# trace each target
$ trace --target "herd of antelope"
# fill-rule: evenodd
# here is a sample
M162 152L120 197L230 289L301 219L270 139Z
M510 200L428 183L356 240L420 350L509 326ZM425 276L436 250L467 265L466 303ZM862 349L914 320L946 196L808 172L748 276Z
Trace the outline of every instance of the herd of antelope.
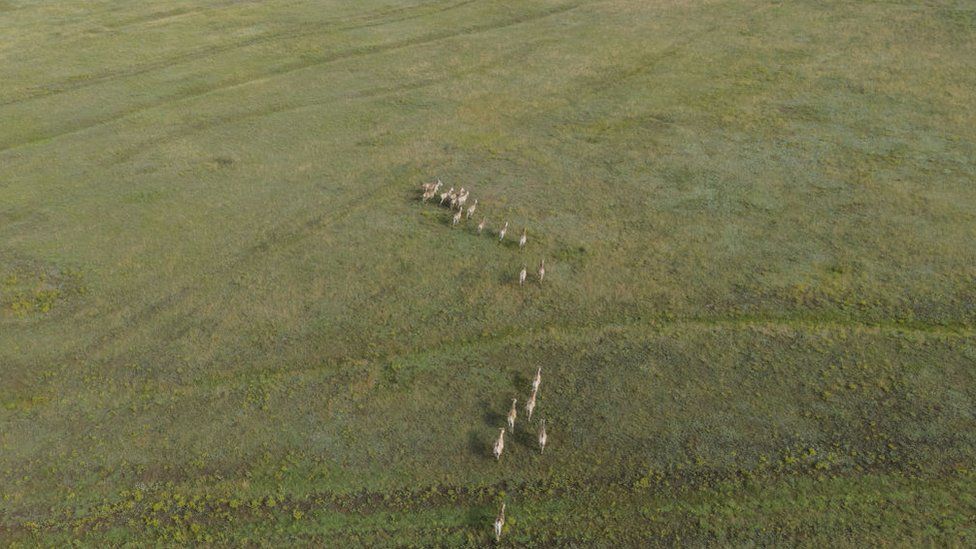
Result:
M474 199L472 203L466 207L470 192L462 187L456 191L452 186L448 191L439 193L442 183L439 178L433 182L425 183L421 186L422 200L425 204L431 199L439 196L439 204L449 206L453 213L452 228L473 217L478 207L478 200ZM499 428L499 434L494 443L492 452L495 459L499 461L504 451L506 427L509 433L514 433L518 412L517 407L518 399L513 397L510 409L506 417L507 426ZM538 392L541 384L541 367L539 367L531 384L531 393L525 405L527 421L531 422L532 416L536 408ZM494 524L495 541L500 541L505 521L505 503L503 502ZM546 421L541 418L537 434L540 454L544 453L547 442ZM507 220L498 231L499 242L504 242L509 225ZM519 286L524 286L528 271L524 265L518 275ZM524 227L518 242L520 250L525 248L527 241L527 231ZM538 270L538 280L541 285L545 275L545 261L543 257ZM487 218L483 216L477 227L477 233L482 235L487 223Z
M541 367L539 367L533 380L531 392L530 396L526 403L525 409L528 421L531 421L532 415L535 409L537 400L538 390L541 383ZM510 410L507 415L507 427L509 432L514 432L517 415L517 398L513 398ZM493 448L493 454L496 460L499 461L504 449L504 436L506 432L506 428L502 427ZM544 418L540 423L540 427L538 431L538 440L540 448L540 453L544 453L547 438Z
M453 187L444 192L439 192L443 184L439 178L435 181L421 184L422 200L425 204L431 199L439 196L439 204L448 206L454 214L451 219L452 227L459 225L462 221L472 219L478 207L478 200L474 199L471 204L467 205L470 192L463 187L457 190ZM500 242L504 242L508 229L509 224L507 220L497 233ZM520 249L524 249L528 239L527 228L523 228L518 244ZM538 270L538 280L541 285L545 275L545 261L543 257ZM527 275L527 269L524 265L518 275L519 286L524 286ZM477 226L477 231L479 235L483 233L487 224L487 218L483 216Z
M541 382L541 367L539 367L532 381L530 396L526 402L525 409L529 423L536 406L538 393ZM493 448L493 454L497 462L501 458L505 445L504 439L507 427L501 427ZM508 431L514 433L516 420L518 415L517 406L517 398L513 398L510 409L506 418ZM503 502L499 513L494 524L494 529L496 541L500 541L505 519L505 503ZM537 438L541 454L543 454L547 443L546 420L541 418L537 434Z

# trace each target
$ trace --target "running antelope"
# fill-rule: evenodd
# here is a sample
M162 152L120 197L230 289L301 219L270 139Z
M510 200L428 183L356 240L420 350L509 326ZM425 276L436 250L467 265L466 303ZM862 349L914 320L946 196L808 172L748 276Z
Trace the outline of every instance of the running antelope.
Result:
M519 282L520 286L524 285L524 280L525 282L527 272L525 267L523 267L519 274Z
M451 200L450 204L452 209L456 208L460 209L467 197L467 193L463 187L461 189L451 196Z
M508 427L511 432L514 432L514 428L517 415L517 411L516 406L517 402L517 398L513 398L511 408L507 416L507 421Z
M547 439L547 435L545 425L545 419L541 420L540 428L538 434L538 440L540 447L540 453L544 453L544 449L546 445Z
M499 241L503 241L507 232L507 230L509 223L507 222L506 221L503 227L499 232Z
M470 219L473 215L476 209L478 203L478 199L475 199L472 205L468 207L466 214L466 218ZM479 231L480 233L480 228Z
M538 273L539 275L539 282L541 283L543 280L546 272L545 267L545 259L543 258L540 265Z
M462 214L461 210L458 210L454 215L452 221L452 225L456 226L461 220Z
M487 219L483 217L483 220L479 223L478 228L478 233L481 234L486 224Z
M424 185L423 202L427 202L429 199L434 197L441 186L442 182L438 179L435 183L428 183Z
M504 442L505 428L501 428L499 436L494 444L493 450L493 454L497 462L499 460L504 448Z
M533 393L537 392L541 383L541 367L539 367L535 376L532 382L532 391Z
M502 503L499 513L494 523L494 529L497 543L500 539L505 520L505 503Z
M537 391L534 390L526 404L526 409L528 420L530 420L536 404Z
M423 183L421 188L425 192L436 192L442 184L441 180L439 178L434 182Z
M527 240L527 229L523 229L523 232L520 238L519 243L519 247L523 249L525 245Z

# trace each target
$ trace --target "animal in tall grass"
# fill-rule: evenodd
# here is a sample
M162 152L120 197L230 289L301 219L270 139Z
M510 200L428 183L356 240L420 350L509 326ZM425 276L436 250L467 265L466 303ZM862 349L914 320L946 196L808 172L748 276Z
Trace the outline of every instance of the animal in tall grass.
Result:
M524 285L525 280L527 275L527 272L525 267L523 267L519 274L519 284L520 286Z
M423 198L423 202L427 202L431 198L435 196L442 184L441 180L439 178L434 182L426 183L422 184Z
M454 215L452 219L452 225L455 226L461 221L462 215L462 211L458 210Z
M483 218L481 222L479 224L477 228L479 234L481 234L486 226L487 218Z
M421 190L425 192L432 191L430 190L436 191L442 184L441 180L438 177L437 181L424 183L421 186Z
M472 205L468 207L466 214L466 218L470 219L473 215L477 207L478 201L478 199L475 199ZM481 226L479 226L479 231L480 233Z
M508 227L509 223L505 222L504 226L499 230L499 241L503 241L507 232Z
M538 440L540 448L540 454L544 453L544 451L547 441L546 424L546 420L542 419L540 423L540 428L538 434Z
M446 199L450 198L452 194L453 196L454 190L453 186L449 190L440 194L440 204L442 205L448 200Z
M527 241L527 229L523 229L523 232L519 240L519 247L523 249Z
M526 403L526 407L525 407L527 414L528 420L531 420L532 415L535 408L536 407L537 391L534 389L529 399Z
M539 277L539 281L541 284L544 279L546 271L545 266L545 259L543 258L540 265L538 272Z
M501 428L499 435L494 444L493 449L493 454L497 462L499 460L502 454L504 449L504 442L505 428Z
M460 208L461 206L461 200L463 196L466 200L467 193L463 187L457 191L450 196L450 205L451 209Z
M507 419L508 429L513 432L514 432L516 417L517 419L517 398L513 398L512 403L510 410L507 415Z
M532 391L533 393L537 392L541 384L541 365L537 370L532 382Z
M501 537L505 521L505 503L502 503L499 514L498 514L494 523L494 531L496 539L496 542L499 542Z

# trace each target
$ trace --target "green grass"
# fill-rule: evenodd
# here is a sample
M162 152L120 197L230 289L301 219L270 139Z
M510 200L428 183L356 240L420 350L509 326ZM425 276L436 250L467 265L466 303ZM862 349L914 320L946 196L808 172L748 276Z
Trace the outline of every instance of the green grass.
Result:
M499 501L508 501L507 545L974 545L976 538L976 190L976 16L966 2L683 2L538 0L305 2L0 0L0 525L4 545L245 544L486 545ZM416 187L434 177L470 189L493 230L509 220L511 236L529 230L527 249L450 224L448 210L419 202ZM548 420L550 445L541 457L523 420L497 464L489 451L513 396L523 401L536 366L545 372L536 413ZM517 286L517 271L547 258L546 285Z

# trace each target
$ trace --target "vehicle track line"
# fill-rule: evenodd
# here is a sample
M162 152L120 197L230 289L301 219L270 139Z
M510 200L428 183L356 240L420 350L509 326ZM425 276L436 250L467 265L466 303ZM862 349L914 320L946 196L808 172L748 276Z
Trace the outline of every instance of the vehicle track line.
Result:
M63 131L53 132L17 143L0 146L0 154L9 151L45 142L109 124L135 114L173 103L177 103L244 86L260 81L285 75L346 60L395 51L415 46L429 44L449 39L492 31L539 20L568 12L578 8L583 3L575 3L556 7L529 15L486 24L474 25L457 30L446 30L385 44L366 46L324 55L317 58L286 63L268 72L214 85L200 86L196 89L125 109L108 117L80 123Z
M391 24L435 14L459 8L474 2L474 0L463 0L435 10L426 10L419 13L411 13L396 18L375 20L377 16L402 14L407 8L374 12L372 20L363 15L347 18L340 18L281 29L231 43L206 48L202 48L160 59L104 72L97 74L72 77L35 87L34 91L17 98L0 101L0 107L17 104L62 93L79 90L124 78L141 75L150 72L173 67L184 63L202 59L239 49L272 42L281 39L292 39L315 35L331 29L331 33ZM339 26L343 23L358 19L367 19L365 23Z

